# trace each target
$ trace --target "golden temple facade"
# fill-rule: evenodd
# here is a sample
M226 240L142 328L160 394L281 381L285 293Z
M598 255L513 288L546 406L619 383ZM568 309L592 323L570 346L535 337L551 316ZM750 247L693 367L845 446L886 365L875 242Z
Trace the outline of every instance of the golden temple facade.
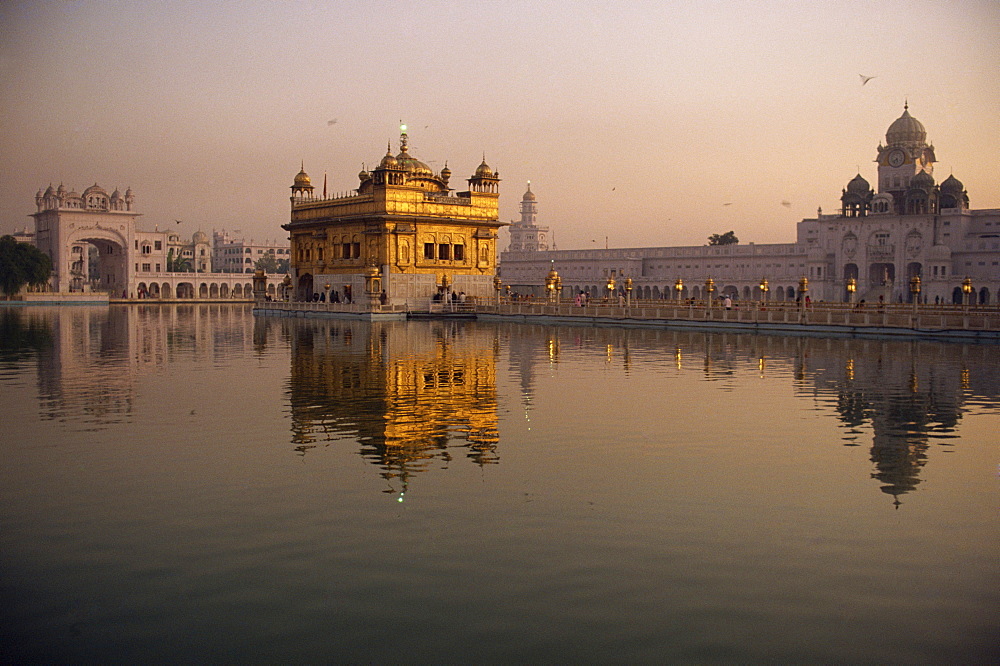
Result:
M290 233L293 297L298 300L322 299L359 301L364 295L367 277L378 275L385 303L418 305L437 294L462 293L471 298L490 298L497 261L497 231L506 224L499 221L499 176L484 160L468 180L468 190L452 193L448 164L438 173L409 153L406 125L401 127L400 152L394 156L390 148L374 170L359 172L359 186L348 195L328 197L325 191L318 197L303 164L291 187L291 222L281 226Z

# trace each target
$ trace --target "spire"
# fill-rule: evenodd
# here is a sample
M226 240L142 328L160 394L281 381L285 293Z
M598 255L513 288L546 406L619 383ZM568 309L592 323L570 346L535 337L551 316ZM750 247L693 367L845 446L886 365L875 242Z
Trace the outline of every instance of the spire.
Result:
M408 149L408 143L407 126L400 121L400 151L405 153Z

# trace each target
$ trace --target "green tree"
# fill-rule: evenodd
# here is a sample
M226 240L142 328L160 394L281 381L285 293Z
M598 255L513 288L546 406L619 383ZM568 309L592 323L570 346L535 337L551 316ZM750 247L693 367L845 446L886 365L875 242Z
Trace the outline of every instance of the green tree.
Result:
M723 234L714 234L708 237L709 242L708 245L721 245L738 244L739 240L733 231L731 230Z
M175 257L174 252L174 248L169 248L166 262L167 272L191 272L191 263L189 259L183 257L178 253Z
M24 285L41 286L47 283L51 275L52 264L50 257L32 245L18 242L13 236L7 235L0 237L0 289L8 298L19 292Z
M255 269L262 269L267 273L275 274L276 273L287 273L289 270L289 261L287 258L277 259L276 255L272 249L255 262Z

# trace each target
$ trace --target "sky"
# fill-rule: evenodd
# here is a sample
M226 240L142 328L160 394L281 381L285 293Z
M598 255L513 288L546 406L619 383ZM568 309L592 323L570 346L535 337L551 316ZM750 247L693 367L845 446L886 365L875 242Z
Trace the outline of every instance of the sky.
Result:
M743 243L793 242L796 221L838 208L841 189L859 172L874 184L876 149L906 101L937 150L936 181L952 173L965 184L973 208L1000 208L1000 3L990 1L785 1L525 2L178 0L7 0L0 4L0 154L0 233L31 226L35 192L51 183L80 191L96 182L108 190L133 188L142 229L173 227L185 234L222 228L256 241L286 237L291 183L302 164L320 189L326 173L330 192L346 193L358 186L357 172L377 164L389 142L397 153L400 120L409 126L410 153L438 170L447 162L458 190L483 159L501 175L501 221L514 221L528 180L538 198L539 224L550 226L558 249L705 244L709 235L733 230Z

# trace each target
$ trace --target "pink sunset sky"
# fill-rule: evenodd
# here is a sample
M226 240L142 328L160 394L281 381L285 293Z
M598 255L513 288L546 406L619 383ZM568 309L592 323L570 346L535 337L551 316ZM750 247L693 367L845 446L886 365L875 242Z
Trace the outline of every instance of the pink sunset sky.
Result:
M398 150L399 121L409 124L410 152L438 171L447 161L458 189L484 158L501 175L501 219L515 220L527 180L539 199L539 223L552 228L559 249L610 246L701 245L710 234L734 230L742 242L790 242L796 221L838 208L841 189L859 171L874 184L876 148L908 99L910 113L924 124L937 152L936 181L952 173L965 183L973 208L1000 208L1000 2L752 2L370 2L219 1L12 0L0 4L0 105L3 120L0 141L5 176L0 182L0 233L31 226L35 192L51 183L81 190L96 182L108 189L133 187L143 229L171 225L185 234L224 228L258 240L281 238L289 209L289 187L301 163L320 189L326 172L331 193L355 189L359 169L377 164L389 142Z

